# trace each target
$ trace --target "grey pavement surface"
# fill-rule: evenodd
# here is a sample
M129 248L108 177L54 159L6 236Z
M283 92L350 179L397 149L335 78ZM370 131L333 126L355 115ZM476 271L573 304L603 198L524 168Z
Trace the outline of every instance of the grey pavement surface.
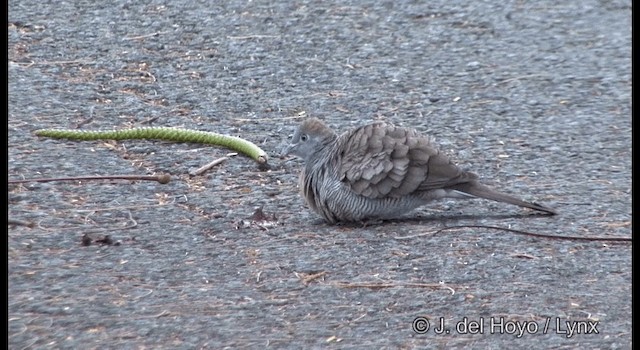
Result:
M8 175L10 179L90 175L171 173L170 184L123 180L32 183L9 186L9 217L34 226L8 225L8 342L11 349L77 348L170 349L275 348L484 348L627 349L631 347L631 244L544 239L479 228L456 229L434 234L441 227L460 225L491 225L557 235L631 237L631 1L443 1L229 1L47 2L23 0L9 2L8 45ZM405 219L365 226L328 226L306 208L297 191L298 160L277 155L305 111L341 130L378 119L412 127L434 136L447 154L495 188L558 208L560 215L548 218L513 206L485 201L442 201L408 214ZM249 158L236 156L202 176L190 177L187 172L229 152L223 148L145 140L72 142L37 138L31 132L41 128L114 129L140 126L177 126L241 136L258 144L271 155L272 170L261 172ZM416 317L429 318L432 327L422 335L411 328ZM278 221L251 222L257 207ZM95 241L89 246L80 244L85 233ZM95 242L107 235L119 245ZM442 319L449 332L434 332Z

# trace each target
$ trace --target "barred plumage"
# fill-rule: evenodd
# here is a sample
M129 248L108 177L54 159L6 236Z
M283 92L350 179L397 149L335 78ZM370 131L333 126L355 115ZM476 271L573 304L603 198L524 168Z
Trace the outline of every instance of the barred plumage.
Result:
M429 138L412 129L402 128L383 123L369 124L344 133L339 136L318 119L311 117L302 123L296 131L286 153L291 153L303 158L305 165L300 177L301 192L309 207L330 223L394 218L431 201L443 198L483 198L516 205L554 214L555 210L534 203L530 203L493 190L481 184L475 174L463 171L442 154Z

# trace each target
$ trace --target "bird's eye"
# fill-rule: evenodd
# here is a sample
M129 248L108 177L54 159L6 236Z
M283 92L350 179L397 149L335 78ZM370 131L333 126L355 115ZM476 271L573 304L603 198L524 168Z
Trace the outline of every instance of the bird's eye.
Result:
M302 140L300 141L306 142L308 140L308 136L306 134L302 134L304 135L301 135L300 139Z

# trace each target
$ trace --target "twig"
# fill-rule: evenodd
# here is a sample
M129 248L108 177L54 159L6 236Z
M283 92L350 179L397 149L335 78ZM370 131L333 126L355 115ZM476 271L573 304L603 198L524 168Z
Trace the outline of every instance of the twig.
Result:
M157 32L143 35L131 37L125 37L121 40L134 40L143 39L149 37L160 36L158 35L168 33L165 31L163 32Z
M200 175L217 165L229 159L230 156L234 156L238 154L239 153L229 153L228 155L217 159L197 169L193 170L188 173L192 176L195 176Z
M312 281L319 278L323 277L328 273L325 271L321 271L321 272L303 275L304 274L295 273L296 276L306 285L310 283Z
M451 287L444 284L437 283L395 283L391 282L379 283L374 282L368 283L355 283L337 282L336 285L343 288L370 288L374 289L379 288L409 287L423 288L444 289L450 290L453 296L455 294L455 290Z
M584 237L580 236L554 235L542 234L502 227L482 225L461 225L457 226L449 226L435 231L413 235L407 236L394 236L394 239L399 240L406 240L433 234L434 235L447 230L470 228L479 228L499 230L505 231L522 235L544 238L570 240L593 241L608 241L627 242L631 242L633 238L627 237L614 237L592 236L588 236Z
M530 74L528 75L518 76L516 77L508 78L498 81L497 85L498 84L501 84L506 83L512 81L530 78L545 77L549 77L549 75L547 74Z
M35 227L35 223L27 221L23 221L23 220L9 218L8 221L8 225L25 226L31 228Z
M97 62L95 61L73 60L70 60L68 61L49 61L35 62L32 64L39 65L57 65L76 64L94 64Z
M93 120L93 114L95 107L96 106L91 106L89 110L89 116L83 120L79 121L75 127L77 129L81 129L79 128Z
M96 62L94 61L75 60L65 61L46 61L38 62L31 60L27 63L23 63L14 61L11 62L17 63L16 64L26 68L29 68L35 65L57 65L78 64L82 64L87 65L96 64Z
M118 230L126 230L134 228L138 226L138 222L134 219L131 211L127 211L129 219L132 222L129 224L125 224L125 226L121 227L112 227L96 229L93 229L85 231L84 234L86 236L90 234L96 234L106 232L112 232Z
M242 40L246 39L263 38L274 38L281 37L278 35L247 35L245 36L227 36L228 39Z
M263 122L267 121L267 122L284 120L288 120L304 118L306 117L306 114L302 114L298 115L289 117L271 118L256 118L252 119L242 118L236 118L232 119L235 121L248 122Z
M171 177L167 174L163 174L159 175L118 175L96 176L65 177L55 178L28 179L18 180L9 180L8 183L13 184L33 182L41 182L64 181L72 181L95 180L109 180L120 179L136 181L136 180L149 181L155 181L161 184L165 184L169 182Z

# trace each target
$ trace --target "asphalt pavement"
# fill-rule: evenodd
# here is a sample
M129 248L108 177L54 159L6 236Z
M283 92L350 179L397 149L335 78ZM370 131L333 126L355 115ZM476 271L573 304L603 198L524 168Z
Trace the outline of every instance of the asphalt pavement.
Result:
M8 177L12 180L71 176L171 174L170 183L119 180L36 182L8 185L8 341L10 349L81 348L155 349L322 348L350 349L481 348L629 349L632 344L632 296L631 243L549 239L472 226L495 226L546 234L588 237L631 237L631 1L622 1L352 1L181 1L47 2L25 0L8 3ZM504 204L481 200L436 202L393 221L368 225L327 225L306 207L296 188L301 161L277 155L304 116L318 116L339 131L381 119L435 136L443 151L494 188L556 208L560 214L552 217ZM175 126L239 136L256 143L270 155L271 170L262 170L248 157L233 156L203 175L189 176L191 170L230 153L226 148L148 140L78 142L40 138L32 132L41 128L114 129L146 126Z

